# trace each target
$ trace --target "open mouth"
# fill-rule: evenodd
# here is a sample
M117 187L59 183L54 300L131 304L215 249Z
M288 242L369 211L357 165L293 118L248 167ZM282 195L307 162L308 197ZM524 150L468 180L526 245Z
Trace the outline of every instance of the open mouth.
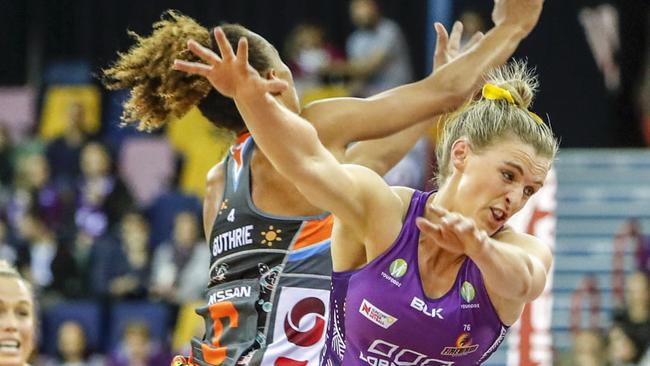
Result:
M1 341L0 342L0 353L17 353L20 347L20 341L16 340L3 340Z
M492 215L492 217L496 222L501 223L505 222L505 221L507 218L507 214L503 210L496 208L490 208Z

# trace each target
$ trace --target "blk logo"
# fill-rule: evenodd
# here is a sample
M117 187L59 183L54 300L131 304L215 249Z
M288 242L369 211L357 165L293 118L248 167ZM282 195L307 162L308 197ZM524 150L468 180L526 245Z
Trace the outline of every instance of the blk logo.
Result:
M422 300L414 296L410 305L412 308L428 316L433 318L444 319L442 315L443 308L433 308L429 309L426 303Z

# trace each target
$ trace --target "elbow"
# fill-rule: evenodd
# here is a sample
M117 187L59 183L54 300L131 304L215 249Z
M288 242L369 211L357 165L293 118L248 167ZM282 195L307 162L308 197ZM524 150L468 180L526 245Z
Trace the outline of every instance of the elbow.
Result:
M471 95L471 89L459 89L457 90L452 90L447 97L446 104L449 105L452 111L457 109L461 107L468 99Z
M516 293L516 299L525 299L527 303L533 297L534 293L534 289L532 277L529 273L522 277L522 282L517 295Z
M445 103L449 106L450 110L454 110L470 98L479 86L480 78L481 75L478 73L474 76L466 72L444 72L436 72L433 76L435 84L441 86L432 90L444 90L445 96L444 94Z
M506 286L504 286L502 296L510 300L529 302L536 297L535 291L533 267L532 261L526 255L521 266L515 271L509 275L517 279Z
M452 112L462 106L469 98L472 94L474 88L458 83L450 82L446 82L440 85L447 85L447 87L443 88L443 95L438 94L444 107L444 112Z
M523 299L527 302L531 302L541 295L545 287L546 281L546 273L542 271L544 273L539 273L540 269L535 264L531 258L527 256L525 261L526 265L525 271L527 272L521 277L523 278L521 292L519 298Z

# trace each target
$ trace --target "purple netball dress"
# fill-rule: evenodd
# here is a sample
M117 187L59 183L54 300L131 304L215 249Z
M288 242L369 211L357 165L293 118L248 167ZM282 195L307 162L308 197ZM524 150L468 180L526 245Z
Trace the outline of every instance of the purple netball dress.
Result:
M465 259L451 289L439 299L430 299L424 293L418 269L418 245L419 231L414 220L423 213L429 193L415 191L400 234L392 246L384 253L360 270L334 273L332 277L332 290L330 300L330 320L322 366L346 365L383 366L397 365L404 366L473 365L481 364L494 352L505 337L507 327L500 320L487 294L480 271L470 258Z

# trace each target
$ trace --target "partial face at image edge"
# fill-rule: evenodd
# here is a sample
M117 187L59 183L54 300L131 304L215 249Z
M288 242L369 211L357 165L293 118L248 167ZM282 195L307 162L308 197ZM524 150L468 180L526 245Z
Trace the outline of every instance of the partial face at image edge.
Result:
M26 365L34 346L34 337L35 327L33 298L29 289L25 282L21 279L14 277L9 277L0 275L0 365L5 366L21 366Z

